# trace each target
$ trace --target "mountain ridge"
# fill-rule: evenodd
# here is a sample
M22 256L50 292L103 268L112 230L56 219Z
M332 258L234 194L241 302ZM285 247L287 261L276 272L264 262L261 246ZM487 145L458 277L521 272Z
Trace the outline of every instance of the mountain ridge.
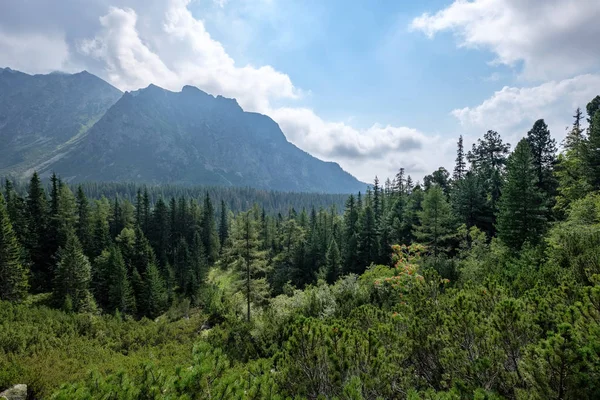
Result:
M73 115L74 119L87 121L88 125L80 123L78 132L63 135L52 142L34 162L24 163L11 171L25 175L37 170L45 177L54 171L70 182L94 181L127 181L153 184L168 183L198 185L247 186L269 190L341 193L348 193L366 189L366 185L345 171L336 163L319 160L288 141L278 124L266 115L244 111L236 100L219 95L214 96L194 86L186 85L177 93L151 84L144 88L119 94L119 98L94 119ZM94 79L106 83L86 70L76 74L25 75L33 79L88 81ZM0 86L5 73L0 69ZM66 96L58 92L57 98ZM6 166L0 173L6 174Z

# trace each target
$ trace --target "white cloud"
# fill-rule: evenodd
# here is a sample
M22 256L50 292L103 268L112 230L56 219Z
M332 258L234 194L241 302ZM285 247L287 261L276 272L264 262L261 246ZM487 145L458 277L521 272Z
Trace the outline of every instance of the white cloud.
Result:
M477 106L453 110L452 114L458 119L465 128L482 131L493 129L509 137L513 144L530 129L534 121L541 118L545 119L554 135L560 141L564 136L566 127L571 124L574 110L579 107L585 110L586 104L600 93L600 74L585 74L568 79L547 82L535 87L504 87Z
M339 162L346 170L363 180L371 181L376 174L381 178L392 177L401 166L417 180L441 166L451 168L454 158L454 139L445 139L438 136L428 136L415 129L403 127L383 126L376 124L367 129L357 129L343 122L329 122L322 119L311 110L304 108L277 108L268 113L277 121L288 139L299 147L320 158Z
M422 31L431 37L442 31L452 31L458 36L461 46L485 49L495 53L497 63L513 66L524 63L524 76L536 79L565 78L600 65L597 55L600 32L600 2L596 0L480 0L456 0L449 6L432 15L425 13L412 21L411 28Z
M64 70L69 69L68 61L69 57L69 49L63 37L58 34L53 34L45 35L34 33L28 33L12 34L0 32L0 66L4 66L19 70L24 70L31 73L45 73L57 70Z

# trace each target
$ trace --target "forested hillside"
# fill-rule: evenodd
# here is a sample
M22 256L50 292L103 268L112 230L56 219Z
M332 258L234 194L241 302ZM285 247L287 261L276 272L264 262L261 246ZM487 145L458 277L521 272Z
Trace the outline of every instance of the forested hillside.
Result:
M47 191L35 173L22 196L7 180L0 203L0 388L25 382L37 398L205 399L210 398L273 399L596 399L600 394L600 95L586 106L587 117L578 109L560 154L544 120L538 120L518 143L511 147L497 132L489 130L467 151L458 140L456 163L451 172L442 167L416 183L402 171L382 185L377 178L367 192L347 197L344 209L311 207L270 214L257 205L235 211L209 194L151 195L129 189L131 202L123 196L99 197L107 191L67 185L54 175Z

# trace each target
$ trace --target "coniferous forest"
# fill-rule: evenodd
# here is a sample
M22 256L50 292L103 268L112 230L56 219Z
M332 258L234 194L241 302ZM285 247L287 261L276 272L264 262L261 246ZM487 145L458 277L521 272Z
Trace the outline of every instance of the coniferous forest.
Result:
M271 193L247 190L136 186L132 184L68 184L55 175L46 183L35 173L27 183L6 179L0 199L0 389L19 383L27 383L32 399L600 399L600 95L583 110L577 109L565 141L557 144L544 120L538 120L517 144L508 144L497 131L489 130L468 150L459 137L455 165L449 169L441 167L417 183L401 169L393 179L375 180L365 192L350 196Z

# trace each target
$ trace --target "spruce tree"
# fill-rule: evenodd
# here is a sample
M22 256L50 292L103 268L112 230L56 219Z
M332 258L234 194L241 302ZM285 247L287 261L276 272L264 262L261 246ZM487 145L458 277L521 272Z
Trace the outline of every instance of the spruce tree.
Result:
M475 226L485 231L491 231L492 218L488 206L485 189L479 176L469 171L464 176L462 180L456 182L452 194L452 206L461 223L465 224L468 229Z
M128 271L121 253L117 247L113 246L110 250L109 264L110 266L110 280L108 286L108 311L111 312L119 311L126 314L135 315L136 309L134 293L128 275Z
M64 246L69 232L77 229L78 219L78 212L76 200L70 188L65 184L60 184L59 191L59 198L57 212L55 218L57 221L56 228L57 226L56 239L59 246L60 247Z
M586 140L581 127L582 114L580 109L578 108L574 117L574 123L565 141L565 151L558 156L555 170L554 172L558 183L556 203L554 209L560 214L564 214L572 202L582 198L592 190L588 178L586 164Z
M581 145L584 140L584 132L581 126L581 122L583 118L582 112L580 108L577 108L574 117L574 122L571 130L568 132L564 142L564 147L566 151L574 150L579 152L581 149Z
M551 206L551 200L555 195L557 183L554 174L554 169L556 162L556 151L557 153L556 141L552 138L544 119L537 120L531 129L527 134L527 138L533 157L533 163L537 173L538 179L538 187L548 200L548 205Z
M168 262L169 258L170 244L170 232L169 213L166 205L162 198L157 201L152 214L149 232L149 238L156 253L156 255L160 268L164 267Z
M227 209L224 200L221 200L220 218L219 225L219 233L220 251L221 253L226 242L229 235L229 224L227 214ZM263 207L263 214L262 219L264 225L265 222L265 213ZM267 243L266 236L264 242ZM266 229L262 230L266 233Z
M371 263L376 262L380 253L379 244L377 233L377 226L375 222L374 213L372 208L368 201L360 216L359 223L360 228L358 232L357 244L358 252L358 270L353 272L358 273L362 273Z
M519 250L526 241L534 243L538 242L545 227L545 213L543 203L543 196L538 187L538 177L536 168L529 144L526 139L521 139L508 161L506 182L503 187L503 192L500 203L498 221L498 237L509 246Z
M423 210L418 213L419 219L419 224L416 228L416 236L419 241L430 248L434 257L437 257L448 249L448 241L452 237L454 229L454 223L452 211L450 206L446 199L441 187L435 185L426 192L422 204Z
M89 291L89 286L91 278L91 266L88 259L83 253L81 246L73 230L70 230L67 235L67 239L65 245L58 250L58 260L54 281L54 289L53 294L57 305L71 311L79 312L87 310L94 307L91 303L91 295Z
M330 284L335 282L339 277L341 273L341 255L335 237L330 242L326 257L327 280Z
M208 262L212 264L217 260L220 248L218 235L216 230L215 213L210 196L207 192L205 197L203 211L201 230L202 239Z
M490 130L485 134L483 139L478 139L478 142L472 146L472 150L468 153L467 158L471 165L472 170L482 178L485 186L487 195L489 199L491 212L496 213L498 199L500 198L504 172L510 147L510 144L503 142L500 136L497 132Z
M155 263L151 263L147 268L144 274L144 297L142 314L152 319L156 318L164 312L167 306L168 297L165 282Z
M590 186L593 190L600 190L600 110L598 110L592 118L588 132L588 138L584 146L584 155L587 179Z
M93 247L92 245L93 233L90 204L80 184L77 191L77 215L78 215L76 231L78 237L80 241L85 254L89 257L92 257L93 253Z
M28 235L27 222L27 214L26 205L24 199L15 192L13 184L9 179L5 179L5 196L7 212L19 243L24 246L27 242ZM23 252L25 252L25 248L22 248Z
M454 171L453 172L453 180L456 182L462 179L466 172L466 166L464 150L463 143L463 137L464 136L460 135L457 145L457 154Z
M27 202L27 218L28 234L26 246L31 258L32 264L31 268L32 276L32 281L31 283L33 292L41 292L51 290L52 274L52 266L51 262L53 254L49 254L47 245L48 223L48 216L49 214L46 195L38 175L35 171L29 183Z
M24 299L27 294L28 284L28 277L27 270L22 263L21 256L22 252L13 229L7 210L4 197L0 192L0 300L19 301Z

